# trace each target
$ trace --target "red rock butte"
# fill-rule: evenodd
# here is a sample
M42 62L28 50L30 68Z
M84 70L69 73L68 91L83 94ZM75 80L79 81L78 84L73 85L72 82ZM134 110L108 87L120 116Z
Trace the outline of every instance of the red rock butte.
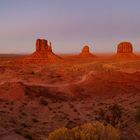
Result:
M52 47L51 41L48 45L48 41L44 39L37 39L36 42L36 51L34 53L27 57L23 60L25 64L26 63L32 63L43 64L48 63L61 62L62 60L62 58L58 56L54 53L53 54Z
M115 58L136 58L137 57L133 52L133 45L129 42L122 42L118 44L117 49L117 55L116 53Z
M84 46L80 54L78 55L81 57L96 57L91 53L90 52L89 46L85 45L87 46Z
M131 43L129 42L123 42L119 44L117 48L117 52L118 54L121 53L130 54L128 53L133 53L133 47Z

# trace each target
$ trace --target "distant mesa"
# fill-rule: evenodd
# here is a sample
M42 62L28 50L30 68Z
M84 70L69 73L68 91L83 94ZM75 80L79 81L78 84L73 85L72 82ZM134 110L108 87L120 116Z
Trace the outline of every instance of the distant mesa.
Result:
M91 53L90 52L89 46L85 45L87 46L84 46L80 54L78 55L81 57L96 57Z
M133 52L133 47L131 43L129 42L122 42L118 45L117 50L117 54L132 54Z
M118 44L117 49L117 55L116 53L115 58L137 58L137 57L133 52L133 45L129 42L122 42Z
M54 53L53 54L52 47L51 41L48 45L48 41L44 39L37 39L36 42L36 51L32 54L24 59L24 62L27 63L35 63L39 64L50 63L58 62L62 61L62 58L58 56Z

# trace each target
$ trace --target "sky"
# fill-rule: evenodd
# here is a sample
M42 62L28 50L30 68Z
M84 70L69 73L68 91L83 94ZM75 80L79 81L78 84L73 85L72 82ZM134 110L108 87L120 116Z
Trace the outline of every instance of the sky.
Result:
M0 53L32 53L35 49L35 42L37 38L43 38L48 40L52 42L54 52L61 53L75 53L79 52L84 45L89 45L92 52L115 52L118 43L122 41L127 41L132 42L134 47L134 51L140 51L140 0L0 0Z

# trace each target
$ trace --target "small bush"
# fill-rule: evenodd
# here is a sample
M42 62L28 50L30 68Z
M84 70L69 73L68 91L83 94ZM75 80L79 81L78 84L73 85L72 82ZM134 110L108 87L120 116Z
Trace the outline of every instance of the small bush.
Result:
M21 123L21 126L25 128L27 128L29 126L25 123Z
M136 109L135 116L136 121L140 122L140 106Z
M119 122L122 116L122 108L117 104L115 104L111 106L106 110L101 109L99 110L97 120L104 121L106 123L108 123L115 127L117 125L118 125Z
M122 116L122 108L117 104L112 105L114 106L110 106L110 112L112 113L112 117L110 119L112 125L115 126L117 125L119 121Z
M77 123L76 125L76 122L69 120L66 125L65 127L71 129L75 127L76 127Z
M71 129L66 128L62 128L58 129L53 132L49 134L48 140L120 140L120 136L118 130L113 127L110 125L106 125L106 126L99 122L94 122L96 123L89 123L79 126L76 127Z
M33 140L33 138L31 134L25 134L24 137L29 140Z
M40 100L40 104L46 106L48 105L48 101L44 98L41 98Z
M40 121L35 118L34 118L31 120L35 123L36 123Z

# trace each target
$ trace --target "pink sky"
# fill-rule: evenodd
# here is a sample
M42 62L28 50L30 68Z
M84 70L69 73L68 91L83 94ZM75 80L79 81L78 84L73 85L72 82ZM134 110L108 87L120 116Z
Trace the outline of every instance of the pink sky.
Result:
M122 41L128 41L132 42L135 51L140 51L140 27L139 29L140 21L140 11L139 13L140 5L140 0L119 0L115 1L111 0L70 0L72 1L64 0L59 1L57 0L32 0L28 1L10 0L0 0L0 20L1 18L0 27L0 49L1 53L29 53L35 50L35 40L38 38L44 38L50 40L54 46L55 52L62 53L66 53L79 52L84 44L91 46L91 50L95 52L115 52L117 44Z

